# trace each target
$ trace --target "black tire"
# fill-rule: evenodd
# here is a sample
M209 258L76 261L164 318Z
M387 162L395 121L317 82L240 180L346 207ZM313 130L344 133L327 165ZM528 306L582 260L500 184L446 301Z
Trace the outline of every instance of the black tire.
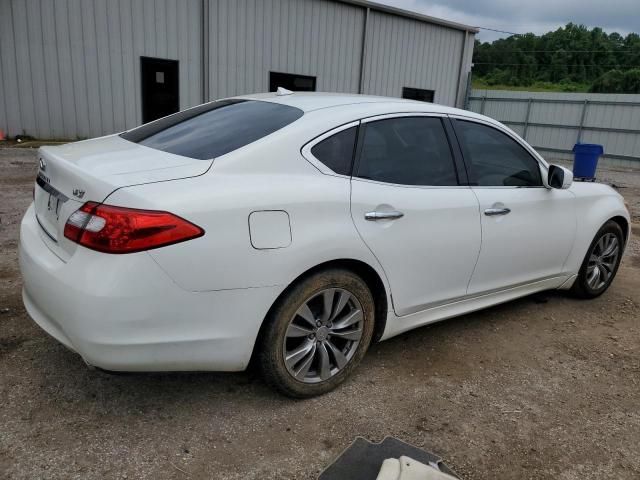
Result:
M324 394L334 389L348 377L358 365L364 356L371 342L374 329L374 315L375 309L373 297L365 282L352 271L341 269L328 269L313 274L292 285L275 304L266 319L265 327L261 331L259 342L259 367L266 382L281 393L294 398L305 398ZM328 345L324 350L334 363L332 368L336 371L327 379L319 379L312 383L306 378L300 380L290 371L294 366L286 367L285 358L291 341L297 341L315 344L311 357L315 355L316 350L327 344L318 339L321 333L318 329L311 335L298 338L286 337L294 318L298 325L308 326L303 317L296 314L305 304L313 306L314 298L324 298L331 289L338 289L334 295L342 295L343 291L351 295L349 302L341 311L347 314L354 313L361 307L362 319L357 325L350 327L361 330L361 335L356 344L335 336L331 344L345 342L342 352L348 352L349 358L346 364L338 369L336 356ZM309 360L310 369L308 375L312 375L316 370L320 376L320 358ZM332 301L331 312L339 309L340 299ZM332 336L330 332L325 341L330 341ZM336 330L340 323L336 315ZM314 312L314 318L318 319L319 315ZM323 352L318 351L318 357ZM308 360L301 360L302 364Z
M589 299L596 298L605 292L609 287L614 279L620 264L623 255L625 238L622 230L619 224L610 220L604 224L596 234L588 249L582 264L577 279L569 292L578 298ZM617 238L619 251L610 275L604 283L595 287L589 284L588 277L589 264L592 253L597 250L597 246L601 239L609 234L613 234Z

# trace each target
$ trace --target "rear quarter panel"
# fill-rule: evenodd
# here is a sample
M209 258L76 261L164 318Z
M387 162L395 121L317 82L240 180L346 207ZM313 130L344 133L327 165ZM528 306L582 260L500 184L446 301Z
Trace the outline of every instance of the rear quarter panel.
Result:
M315 133L319 134L331 128L333 123L318 121L299 134L271 135L240 150L216 159L210 171L201 177L122 188L106 199L109 204L170 211L202 227L206 233L198 239L149 251L151 256L180 287L192 291L203 291L270 286L286 286L307 270L319 264L336 259L353 259L363 261L375 269L386 284L386 278L376 259L362 242L351 219L350 208L350 180L346 177L322 174L301 156L300 147ZM285 210L290 218L292 244L284 248L257 249L252 246L249 229L249 215L256 210Z

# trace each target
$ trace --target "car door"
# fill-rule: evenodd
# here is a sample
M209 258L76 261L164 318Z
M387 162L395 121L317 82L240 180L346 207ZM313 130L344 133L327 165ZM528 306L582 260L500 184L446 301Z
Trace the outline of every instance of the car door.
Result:
M470 295L501 289L562 275L564 263L573 245L576 227L573 195L570 191L545 188L543 179L547 169L516 137L507 131L481 121L457 118L453 121L472 188L480 204L482 231L482 249L468 289Z
M459 178L465 172L456 165L457 150L452 149L453 132L447 118L416 114L398 114L371 118L362 121L359 132L355 168L352 176L351 210L354 223L363 240L382 265L390 284L394 310L397 315L407 315L464 296L480 250L480 218L477 199L469 187L461 185Z

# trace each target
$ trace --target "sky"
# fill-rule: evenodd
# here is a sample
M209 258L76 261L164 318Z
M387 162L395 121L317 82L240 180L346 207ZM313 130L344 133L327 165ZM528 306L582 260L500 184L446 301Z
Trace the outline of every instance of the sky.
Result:
M464 24L518 33L532 32L536 34L540 34L553 30L570 22L586 25L592 27L598 26L608 33L617 32L624 36L631 32L640 32L640 0L375 0L377 2ZM477 38L486 43L509 35L507 34L481 30Z

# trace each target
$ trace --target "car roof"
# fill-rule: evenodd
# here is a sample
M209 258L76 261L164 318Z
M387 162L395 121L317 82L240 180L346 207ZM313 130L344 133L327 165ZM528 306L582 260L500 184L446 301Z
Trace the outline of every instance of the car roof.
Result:
M391 97L327 92L294 92L290 94L280 95L274 92L238 96L232 98L251 100L265 101L287 105L301 109L305 112L348 105L367 104L381 104L388 103L391 109L395 109L400 105L408 107L412 110L437 113L450 114L460 113L468 114L469 112L437 104Z

